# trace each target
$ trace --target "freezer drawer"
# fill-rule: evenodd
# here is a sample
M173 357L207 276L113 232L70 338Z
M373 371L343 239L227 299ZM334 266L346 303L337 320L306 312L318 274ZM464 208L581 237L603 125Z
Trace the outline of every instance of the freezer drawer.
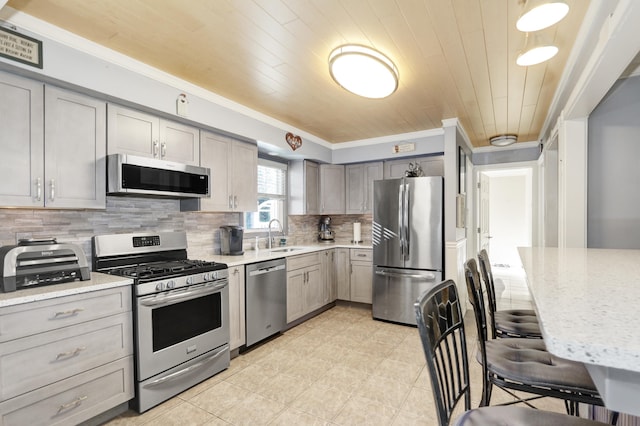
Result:
M416 325L416 320L413 305L421 293L432 286L442 281L442 271L413 270L379 267L375 267L373 282L373 300L372 309L374 318L410 325Z

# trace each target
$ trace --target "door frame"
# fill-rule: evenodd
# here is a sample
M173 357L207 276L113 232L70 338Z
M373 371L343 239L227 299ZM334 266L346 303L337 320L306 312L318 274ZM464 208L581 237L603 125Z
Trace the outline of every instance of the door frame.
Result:
M473 186L474 190L473 205L473 226L471 230L475 235L475 244L470 247L475 253L468 253L468 257L477 256L479 240L477 231L478 232L480 212L480 194L479 185L481 173L495 171L506 171L510 169L516 170L527 169L531 170L531 189L532 204L531 208L532 232L532 246L540 246L542 242L540 240L540 214L539 207L540 203L539 182L539 173L540 165L538 161L534 161L507 163L484 165L476 165L473 169Z

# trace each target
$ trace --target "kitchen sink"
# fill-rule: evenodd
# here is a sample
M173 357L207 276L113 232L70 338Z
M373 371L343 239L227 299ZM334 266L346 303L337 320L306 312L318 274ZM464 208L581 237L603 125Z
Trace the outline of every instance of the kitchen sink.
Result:
M304 249L301 247L285 247L281 248L278 248L269 250L272 252L278 253L291 252L300 250Z

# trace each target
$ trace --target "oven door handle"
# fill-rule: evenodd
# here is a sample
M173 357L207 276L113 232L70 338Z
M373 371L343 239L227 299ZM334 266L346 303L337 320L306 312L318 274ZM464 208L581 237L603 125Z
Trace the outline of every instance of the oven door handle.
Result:
M204 359L192 365L180 370L157 379L144 385L145 388L153 387L158 386L166 382L175 380L182 376L200 368L205 365L215 360L229 350L229 345L227 344L211 356Z
M209 286L202 288L164 296L153 296L147 299L141 299L139 303L142 305L151 307L191 299L205 295L214 293L223 289L227 285L226 281L213 286Z

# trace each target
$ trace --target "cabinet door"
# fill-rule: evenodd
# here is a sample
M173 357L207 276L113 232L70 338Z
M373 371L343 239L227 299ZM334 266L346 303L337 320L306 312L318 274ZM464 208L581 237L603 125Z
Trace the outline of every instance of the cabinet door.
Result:
M322 278L321 265L319 264L304 269L306 272L306 281L304 297L304 314L309 313L325 305L324 301L325 299L324 283Z
M425 157L409 158L384 162L384 178L386 179L399 178L405 176L405 172L408 168L410 162L417 163L419 164L423 171L423 176L444 176L444 161L443 156L427 156Z
M304 161L304 186L305 214L320 214L319 179L319 165L315 163L307 161Z
M201 166L210 168L211 178L211 198L206 198L194 199L196 203L200 203L200 208L194 208L197 210L222 212L227 211L231 211L230 193L228 181L229 171L229 160L231 156L231 139L209 132L201 132L200 149L200 156Z
M346 248L337 248L335 251L335 256L334 261L335 265L337 292L337 298L341 300L351 300L350 287L350 251Z
M236 349L246 343L245 334L245 274L244 267L236 266L229 269L229 307L230 343L230 349Z
M105 163L106 143L106 103L101 101L54 87L45 86L45 174L44 185L45 203L46 207L65 208L91 208L102 209L106 208L106 167Z
M351 301L372 304L372 281L373 279L372 262L367 262L351 261L351 278L350 282L351 286Z
M305 314L304 309L304 289L306 281L306 269L300 269L294 271L288 272L287 277L287 323L291 322L301 317Z
M363 212L365 207L366 195L364 190L365 186L365 166L362 164L356 164L352 165L347 165L345 169L346 183L346 214L360 214Z
M257 146L251 144L233 141L231 164L231 194L233 197L233 211L250 212L257 211Z
M322 283L323 290L322 305L325 305L335 300L335 291L333 290L335 283L335 269L333 264L334 260L334 249L322 251L321 257Z
M363 194L365 194L363 213L373 213L373 191L374 181L383 179L383 162L374 162L372 163L367 163L363 165L364 171L364 179Z
M320 206L321 214L345 214L345 174L343 165L336 165L322 164L320 167Z
M44 162L43 107L43 84L30 80L0 72L0 140L0 151L2 155L2 167L0 167L0 205L5 206L26 207L43 206L44 202L42 186L44 182L43 167ZM41 185L38 193L38 181Z
M160 158L170 161L197 166L200 164L199 151L199 129L179 123L166 120L160 120Z
M159 127L159 119L152 115L111 104L108 104L108 135L107 150L108 154L121 153L146 157L159 158L160 154Z

